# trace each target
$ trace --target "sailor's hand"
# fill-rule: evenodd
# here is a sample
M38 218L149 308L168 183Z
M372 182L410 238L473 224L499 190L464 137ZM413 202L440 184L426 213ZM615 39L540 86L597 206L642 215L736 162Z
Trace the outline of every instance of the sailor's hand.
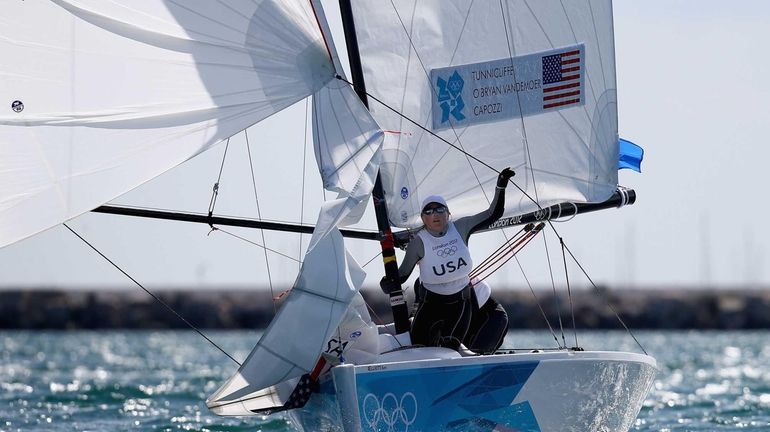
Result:
M515 172L509 167L507 167L501 171L498 177L497 182L497 187L503 188L507 187L510 178L514 176Z
M385 276L380 280L380 286L383 292L388 295L396 291L401 290L400 284L396 281L389 279Z

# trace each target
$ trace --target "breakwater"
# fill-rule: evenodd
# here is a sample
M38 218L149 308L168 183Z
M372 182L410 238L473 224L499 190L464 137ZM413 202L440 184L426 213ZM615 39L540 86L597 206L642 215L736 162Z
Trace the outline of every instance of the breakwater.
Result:
M616 312L631 329L770 329L770 287L763 289L621 289L573 290L570 297L563 291L556 295L550 290L525 291L497 290L494 297L507 309L511 328L529 329L559 326L559 316L565 327L572 328L572 310L577 329L622 329ZM153 297L139 290L71 291L73 290L0 290L0 329L178 329L188 327L181 319ZM274 302L268 290L250 290L234 289L202 291L182 290L160 290L156 294L169 307L197 327L211 329L262 328L269 323L281 301ZM387 298L376 289L362 291L373 311L375 321L380 322L391 318Z

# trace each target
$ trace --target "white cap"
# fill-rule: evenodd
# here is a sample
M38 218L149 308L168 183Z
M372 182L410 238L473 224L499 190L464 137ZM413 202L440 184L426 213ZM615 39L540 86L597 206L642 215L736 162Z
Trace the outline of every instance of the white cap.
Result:
M427 206L432 203L436 203L448 208L448 207L444 198L438 195L430 195L423 200L421 209L424 210L426 206Z

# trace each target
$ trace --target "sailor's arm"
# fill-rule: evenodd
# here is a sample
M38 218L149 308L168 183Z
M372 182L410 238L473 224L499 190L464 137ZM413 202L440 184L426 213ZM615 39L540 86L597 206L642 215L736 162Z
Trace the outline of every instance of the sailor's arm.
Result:
M510 179L514 174L510 168L505 168L498 176L497 184L494 197L490 204L489 208L475 215L459 219L455 224L463 239L467 242L469 235L478 230L485 228L496 221L503 215L505 206L505 191Z

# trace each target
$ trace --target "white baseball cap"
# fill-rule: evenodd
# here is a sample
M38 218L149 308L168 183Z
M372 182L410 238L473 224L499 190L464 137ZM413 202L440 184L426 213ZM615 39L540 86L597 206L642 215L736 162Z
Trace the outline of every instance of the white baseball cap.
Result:
M424 210L428 205L432 203L436 203L448 208L448 207L444 198L438 195L430 195L423 200L422 205L422 210Z

